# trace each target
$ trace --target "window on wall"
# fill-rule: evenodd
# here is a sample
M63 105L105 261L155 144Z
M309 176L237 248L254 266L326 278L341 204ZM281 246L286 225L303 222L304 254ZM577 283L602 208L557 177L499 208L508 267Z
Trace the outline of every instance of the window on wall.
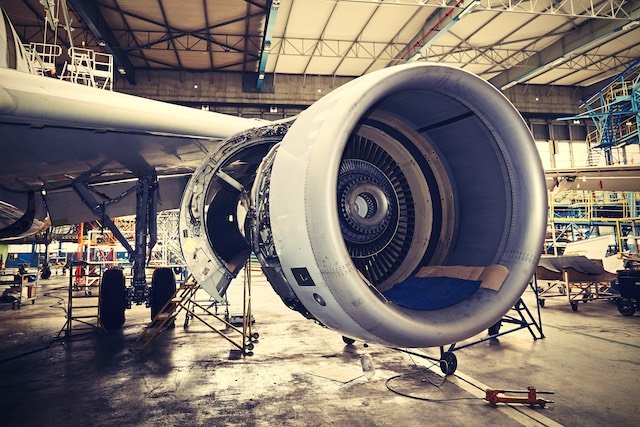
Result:
M553 127L553 139L556 140L569 140L570 138L569 133L569 129L567 125L563 124L557 125L559 124L554 124Z
M570 139L576 141L584 141L586 140L587 132L586 126L582 125L571 125L570 128Z
M550 138L548 125L545 123L532 123L531 126L532 133L534 137L535 140L549 140Z

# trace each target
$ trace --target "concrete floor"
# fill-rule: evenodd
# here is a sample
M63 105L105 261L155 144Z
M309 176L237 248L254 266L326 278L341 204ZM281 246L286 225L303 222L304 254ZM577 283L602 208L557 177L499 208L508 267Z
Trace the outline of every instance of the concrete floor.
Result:
M440 389L421 379L409 356L378 345L345 346L338 334L318 326L285 308L264 280L254 280L254 314L260 338L254 356L241 360L229 360L230 345L195 321L186 331L180 326L166 332L144 352L131 352L128 348L147 322L149 311L139 306L127 312L127 323L121 333L85 335L21 357L14 356L45 347L65 323L61 305L66 281L58 277L43 282L37 303L12 311L9 304L0 304L0 424L9 426L30 425L344 425L357 426L380 425L534 425L560 423L566 425L640 425L640 315L629 318L619 315L615 306L603 300L580 305L579 313L572 312L568 304L560 300L548 300L542 314L546 339L534 341L526 330L507 335L496 346L485 343L458 351L459 377L451 377ZM483 384L495 388L523 389L530 385L555 392L555 403L542 410L494 408L474 396L482 395ZM372 380L362 377L345 384L315 376L309 373L321 367L359 366L359 354L370 352L377 370ZM385 388L386 379L398 374L408 375L391 383L396 390L432 399L465 399L442 402L418 401L394 394ZM240 303L241 283L230 290L230 301ZM428 376L434 383L441 379L429 371ZM533 302L532 295L526 294L526 301ZM436 356L434 349L424 351Z

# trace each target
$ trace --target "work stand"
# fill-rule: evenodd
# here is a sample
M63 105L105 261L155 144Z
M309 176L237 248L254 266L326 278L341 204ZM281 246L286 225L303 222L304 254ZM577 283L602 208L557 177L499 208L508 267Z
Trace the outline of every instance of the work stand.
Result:
M66 321L64 325L57 335L58 338L64 334L64 338L70 338L77 333L85 333L89 331L97 330L101 328L100 321L99 302L100 294L100 282L103 265L98 263L91 263L84 261L75 261L70 264L67 300L67 305L65 310L66 316Z
M406 349L394 348L399 351L415 356L438 362L441 370L446 375L452 375L457 369L458 363L457 358L454 352L488 341L493 342L498 342L499 337L524 329L528 330L534 341L545 338L543 331L542 325L538 291L533 280L527 285L532 289L535 294L536 308L536 315L530 310L522 298L518 300L510 311L506 314L497 322L488 329L488 335L470 342L460 345L453 343L447 346L439 346L440 356L438 359L424 354L411 351ZM504 325L509 325L509 328L503 329Z
M220 336L232 345L231 358L236 358L253 355L254 346L260 335L252 330L251 286L251 275L249 263L245 265L245 273L243 286L242 323L238 328L231 323L228 315L222 316L218 314L217 307L207 306L195 298L200 287L192 275L185 280L132 345L131 350L143 350L165 330L175 324L175 320L179 314L185 312L185 330L189 324L189 320L196 319L206 326L210 331Z

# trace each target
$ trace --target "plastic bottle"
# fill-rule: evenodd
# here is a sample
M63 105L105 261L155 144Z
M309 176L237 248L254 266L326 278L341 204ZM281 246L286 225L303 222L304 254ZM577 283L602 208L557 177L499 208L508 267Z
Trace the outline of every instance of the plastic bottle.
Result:
M366 354L361 355L360 359L362 368L364 373L368 380L375 376L375 368L373 363L372 356L368 353L364 353Z

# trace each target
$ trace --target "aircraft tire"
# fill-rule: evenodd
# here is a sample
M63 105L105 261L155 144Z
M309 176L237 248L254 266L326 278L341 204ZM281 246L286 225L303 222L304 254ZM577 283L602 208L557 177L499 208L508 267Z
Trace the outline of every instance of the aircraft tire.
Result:
M123 326L125 319L126 293L124 276L122 270L114 269L109 269L104 272L101 285L99 302L100 314L100 322L104 329L111 331L119 329Z
M159 268L154 271L152 279L152 286L151 290L152 294L151 303L151 321L159 313L167 302L172 297L176 290L176 283L174 274L172 268ZM170 327L174 327L174 323L172 320Z

